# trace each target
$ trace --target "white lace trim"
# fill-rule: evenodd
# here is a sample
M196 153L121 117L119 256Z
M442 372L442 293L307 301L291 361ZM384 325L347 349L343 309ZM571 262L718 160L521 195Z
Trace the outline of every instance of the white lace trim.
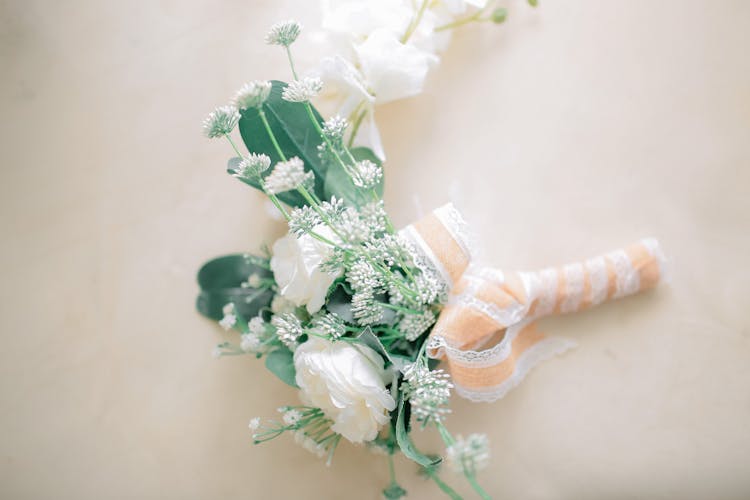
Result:
M616 291L612 298L620 298L637 292L640 288L640 276L634 269L631 261L627 254L624 250L617 250L606 255L613 265L616 277Z
M607 289L608 279L606 269L606 262L604 258L600 256L586 260L584 265L589 275L589 279L591 287L591 292L590 301L592 305L597 305L605 301L607 296Z
M424 257L425 263L429 263L429 267L435 271L439 275L441 279L450 289L453 285L452 279L445 268L436 256L432 250L413 225L410 225L400 231L401 235L416 248L420 255Z
M471 308L482 313L496 323L499 329L518 323L524 318L528 310L528 306L522 303L516 302L511 305L501 308L495 304L482 301L476 297L477 292L484 282L482 280L472 276L464 276L464 279L467 283L466 289L460 294L450 297L450 304L458 305Z
M665 255L661 246L657 240L653 238L644 238L641 242L649 252L657 261L659 269L659 281L665 283L671 282L672 267L671 262Z
M458 210L450 203L435 210L434 214L450 234L470 261L472 260L474 251L476 245L472 244L472 240L468 226L466 222Z
M508 358L512 351L512 343L519 333L529 322L525 321L522 323L518 323L507 329L503 338L499 343L489 349L481 350L464 350L453 346L443 337L437 331L433 336L429 342L428 347L428 355L433 358L440 358L447 357L454 363L467 367L485 368L496 365Z
M523 353L516 362L516 366L512 375L500 385L479 389L462 387L454 381L456 393L473 402L493 402L504 397L507 393L521 383L532 368L541 362L575 347L575 342L567 339L549 337L535 345Z
M564 276L566 292L560 307L560 312L567 313L577 311L581 303L584 290L584 269L582 264L578 263L575 263L564 266L562 271Z

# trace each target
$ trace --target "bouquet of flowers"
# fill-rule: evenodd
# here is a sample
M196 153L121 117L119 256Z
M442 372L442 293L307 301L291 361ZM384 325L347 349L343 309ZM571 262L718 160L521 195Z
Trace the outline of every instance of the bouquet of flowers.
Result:
M489 461L489 442L485 435L454 436L446 426L452 389L475 401L494 401L518 383L533 364L572 345L568 341L546 337L535 330L533 320L544 314L573 311L656 285L662 275L663 257L653 239L586 262L529 273L505 273L473 264L473 244L461 215L450 204L397 232L383 204L383 169L380 157L367 147L355 147L346 139L351 123L338 115L325 120L310 102L322 91L323 83L317 76L298 77L290 48L302 28L292 20L273 26L265 40L284 49L291 65L292 81L254 81L241 87L230 104L216 109L204 121L205 136L226 139L236 155L228 161L229 174L264 193L287 222L290 231L260 255L229 255L207 262L197 274L201 291L196 304L200 312L239 334L235 342L222 342L215 350L216 357L248 354L265 359L266 368L284 382L299 389L300 403L282 407L278 420L250 420L254 443L266 442L288 431L299 444L331 463L341 439L383 451L390 459L391 482L382 493L387 498L401 498L406 492L396 483L391 457L399 451L412 460L451 498L461 498L437 473L443 458L416 450L409 434L416 428L435 428L444 442L446 462L469 482L480 498L489 498L475 476ZM231 137L237 128L247 152ZM447 361L451 374L436 366L441 359Z

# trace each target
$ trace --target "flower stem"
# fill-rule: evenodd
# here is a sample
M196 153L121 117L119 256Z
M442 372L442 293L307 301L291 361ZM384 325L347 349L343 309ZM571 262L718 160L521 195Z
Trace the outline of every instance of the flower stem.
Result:
M464 476L478 495L484 500L491 500L491 497L487 493L478 483L476 479L475 472L471 470L468 470L466 466L462 467ZM436 426L446 446L449 447L455 443L455 440L441 421L437 421Z
M409 24L406 31L402 37L400 41L404 44L407 42L421 22L424 13L429 3L429 0L423 0L418 11Z
M267 119L265 112L262 108L258 108L260 118L263 123L277 153L282 160L282 161L286 161L287 159L285 155L281 149Z
M453 500L462 500L462 497L454 490L441 479L440 479L439 475L430 468L424 468L427 474L437 485L437 486Z
M238 157L242 158L242 155L234 142L229 134L226 134L225 136L234 150Z
M289 45L285 46L286 52L291 69L293 77L295 81L299 79L298 78L293 61L293 60L289 46L287 46Z

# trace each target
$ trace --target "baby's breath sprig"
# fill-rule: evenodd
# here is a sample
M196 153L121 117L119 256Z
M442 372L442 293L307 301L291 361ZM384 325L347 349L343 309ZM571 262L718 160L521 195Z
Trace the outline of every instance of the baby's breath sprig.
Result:
M273 439L286 432L293 432L295 441L308 450L320 457L327 457L327 466L331 463L334 452L340 440L341 436L331 430L332 421L326 417L320 409L306 406L285 406L278 409L282 416L280 421L275 420L263 421L257 417L250 420L249 427L252 434L254 444L259 444Z
M404 379L402 386L405 399L409 400L414 414L417 420L424 427L430 424L440 425L450 412L448 405L451 390L454 386L450 381L450 376L442 369L430 370L424 357L420 356L415 362L405 367L403 371Z
M458 472L462 473L475 491L483 500L491 500L490 496L479 484L476 478L476 473L487 465L490 457L489 452L489 443L486 435L474 434L465 439L459 436L456 440L445 427L442 422L437 422L436 425L441 436L446 446L446 454L450 465Z
M332 421L318 408L303 406L284 406L277 409L282 415L281 421L272 420L264 423L257 417L251 420L250 428L253 433L254 444L259 444L273 439L286 432L293 432L295 441L309 451L322 458L327 456L327 465L330 465L336 448L341 439L341 435L331 430Z

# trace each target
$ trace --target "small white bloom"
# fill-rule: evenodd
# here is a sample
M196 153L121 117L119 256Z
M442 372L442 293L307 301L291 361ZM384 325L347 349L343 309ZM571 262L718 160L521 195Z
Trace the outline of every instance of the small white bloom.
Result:
M402 320L398 323L398 328L405 336L407 340L413 342L435 323L436 319L435 313L428 309L421 314L406 314Z
M249 332L257 336L262 336L265 332L265 322L261 316L257 316L253 318L248 322L248 328Z
M261 277L256 273L252 273L249 277L247 281L248 285L253 288L257 288L261 286L262 282L262 281Z
M250 179L259 179L261 174L267 170L270 166L271 162L271 158L264 154L251 153L240 161L233 173L235 176Z
M296 156L286 161L277 163L269 176L264 179L264 188L271 194L276 194L295 189L302 185L311 185L314 180L314 174L311 172L304 172L304 162Z
M237 317L233 314L225 314L223 318L219 322L220 326L227 331L231 329L235 325L237 321Z
M228 315L233 314L235 310L234 303L228 303L223 306L222 311L225 316Z
M222 357L223 353L222 349L218 346L212 350L212 357L216 359L218 359Z
M245 352L259 352L261 347L261 341L257 334L250 332L241 335L241 339L240 348Z
M271 323L276 329L276 333L280 340L291 350L295 350L298 345L297 339L303 334L301 322L293 313L286 313L274 316L271 321Z
M287 47L295 41L299 35L302 29L302 27L300 23L294 20L288 20L274 24L270 29L265 38L266 44L285 46Z
M307 102L319 95L323 87L323 83L321 79L316 77L306 77L302 79L290 82L284 89L282 93L282 98L287 101L292 102Z
M220 106L213 111L203 120L203 133L209 138L220 137L231 133L237 124L240 118L240 114L235 106Z
M329 140L333 142L340 141L343 137L348 125L347 120L337 115L325 121L323 128L323 132Z
M346 325L341 317L334 313L328 313L312 320L312 326L313 330L323 335L326 335L335 340L341 338L346 332Z
M259 108L268 98L272 88L271 82L267 81L253 81L243 85L237 92L233 100L233 104L239 109L242 110L250 108Z
M310 437L301 429L295 432L294 435L295 442L299 444L305 449L313 453L320 458L324 457L326 453L326 448Z
M395 409L396 403L385 385L390 379L384 367L384 361L376 352L369 347L342 342L332 342L314 337L299 346L294 355L294 362L296 370L296 382L300 389L300 397L304 404L319 408L335 423L330 428L350 441L356 443L371 441L377 436L379 429L390 421L389 412Z
M248 426L251 431L254 432L258 430L261 422L259 417L253 417L249 422Z
M312 208L308 206L294 208L291 212L288 224L290 233L294 234L298 237L311 232L313 228L317 226L322 222L317 212Z
M302 414L298 410L294 409L291 409L283 413L283 419L284 423L288 426L293 426L297 424L300 420L302 418Z
M376 187L381 180L383 175L381 167L369 160L363 160L356 163L353 167L353 172L352 181L357 186L364 189L372 189Z
M333 254L333 248L307 234L298 237L289 234L276 241L272 248L273 256L270 263L275 279L279 286L281 295L298 306L306 305L308 312L312 314L320 310L324 303L328 290L338 276L323 271L320 266ZM328 226L322 224L314 228L314 232L332 241L337 241L336 237Z
M490 460L489 443L487 436L483 434L471 434L465 439L460 436L458 436L454 444L447 448L446 453L448 462L456 472L473 474L487 466Z
M406 366L403 371L405 383L401 386L405 396L409 400L416 419L426 425L432 422L442 422L450 410L447 406L450 398L450 390L454 387L450 382L450 377L443 369L431 370L423 363L413 363Z

